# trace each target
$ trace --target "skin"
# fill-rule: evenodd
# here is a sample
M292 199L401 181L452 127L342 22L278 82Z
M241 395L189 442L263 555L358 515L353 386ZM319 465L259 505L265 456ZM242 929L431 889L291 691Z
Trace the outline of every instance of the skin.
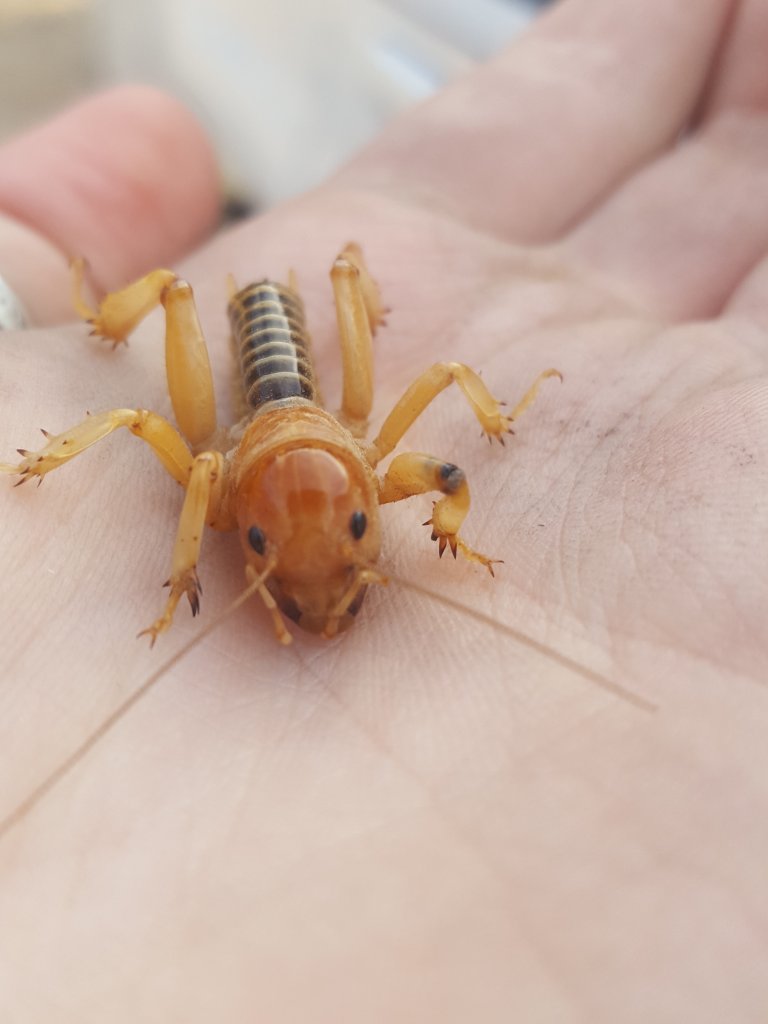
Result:
M211 227L216 181L200 131L169 101L131 90L94 101L106 126L96 147L85 107L16 146L16 177L0 158L0 205L42 234L3 223L0 269L23 295L40 329L2 336L2 456L80 418L84 410L137 403L166 412L158 320L145 325L126 352L100 348L67 319L67 273L55 248L86 253L105 288L169 259L195 284L221 394L226 394L225 278L298 273L327 398L337 401L336 355L327 267L347 238L359 239L392 313L377 342L377 423L418 371L436 359L467 360L511 403L543 367L560 368L503 451L484 444L458 392L447 392L412 430L408 444L463 465L474 493L466 540L506 561L493 582L482 569L437 557L424 528L427 498L384 509L384 567L483 611L654 702L655 713L641 710L495 628L392 584L371 594L353 630L331 644L303 637L287 651L275 643L267 616L255 603L240 609L173 668L67 778L0 840L0 971L7 1018L30 1020L509 1021L763 1021L766 1002L768 645L765 639L768 454L768 78L765 74L768 14L762 1L699 0L695 12L666 0L567 0L499 58L400 120L326 186L179 259ZM132 636L158 613L181 495L137 441L118 436L35 488L0 487L3 571L0 806L7 814L197 627L185 613L152 654ZM210 535L202 551L203 623L240 591L243 570L236 536ZM54 194L36 208L39 154L71 155ZM184 152L189 184L163 177ZM144 168L140 189L123 167Z

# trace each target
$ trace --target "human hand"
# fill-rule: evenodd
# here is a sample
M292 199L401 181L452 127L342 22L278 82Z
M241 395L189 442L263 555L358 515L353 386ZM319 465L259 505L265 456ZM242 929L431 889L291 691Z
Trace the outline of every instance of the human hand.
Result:
M763 65L768 16L758 3L701 2L695 15L667 4L569 0L501 57L398 122L323 189L217 238L181 267L195 287L222 397L228 373L223 278L281 277L292 265L303 287L323 386L333 405L336 345L326 269L341 242L359 239L392 313L378 340L376 414L380 419L418 371L436 359L461 359L480 369L495 393L511 401L541 368L557 365L566 382L545 389L505 452L483 445L459 394L445 393L408 436L408 443L464 465L474 494L466 538L506 562L494 583L480 570L434 557L417 499L383 511L386 568L488 615L497 628L398 586L370 595L355 629L330 645L302 638L288 650L277 647L262 608L242 608L182 661L0 843L5 882L1 934L12 1010L62 1019L130 1019L507 1020L760 1020L767 993L760 934L763 919L766 642L763 636L766 455L766 101ZM132 638L158 611L180 496L141 445L119 436L47 480L41 490L3 488L4 809L11 809L163 661ZM167 412L157 320L116 356L86 339L82 325L3 336L3 459L41 426L58 431L90 408L137 404ZM242 585L236 540L209 534L203 552L204 617L225 606ZM174 255L147 244L135 262L115 267L110 231L91 241L81 221L57 244L87 254L104 287ZM12 280L38 322L60 318L68 293L50 252L46 270ZM503 632L504 623L657 704L651 715ZM192 196L167 221L205 229ZM181 615L163 646L169 653L198 628ZM198 185L201 209L211 209L211 178ZM171 202L178 178L156 193Z

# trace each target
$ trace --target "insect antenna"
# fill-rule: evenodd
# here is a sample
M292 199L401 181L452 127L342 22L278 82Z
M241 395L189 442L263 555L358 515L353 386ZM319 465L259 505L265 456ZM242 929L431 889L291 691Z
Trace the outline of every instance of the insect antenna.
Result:
M430 589L412 580L404 578L389 572L387 577L393 582L404 588L471 617L495 630L502 632L520 644L538 653L610 694L644 712L653 713L658 710L658 706L640 695L551 647L533 638L512 626L468 605Z
M264 572L258 576L226 607L212 619L151 674L134 690L47 776L6 816L0 820L0 840L27 816L43 798L56 787L125 716L133 707L137 705L162 678L169 671L194 648L215 630L253 595L266 580L274 568L274 564L268 564Z
M85 758L178 662L222 624L224 620L250 599L272 572L274 566L270 564L261 575L257 576L232 602L213 618L152 673L115 708L95 730L91 733L0 822L0 840L25 818L45 796L49 793L82 762ZM432 590L412 580L389 573L389 579L404 588L466 615L508 636L520 644L534 651L636 708L649 714L658 710L656 705L639 695L547 645L484 612Z

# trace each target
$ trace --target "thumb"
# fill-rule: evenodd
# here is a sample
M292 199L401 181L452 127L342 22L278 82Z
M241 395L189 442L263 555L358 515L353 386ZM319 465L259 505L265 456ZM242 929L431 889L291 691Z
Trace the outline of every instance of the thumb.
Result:
M0 274L21 299L35 324L55 322L71 312L67 256L86 256L98 287L108 290L149 269L178 259L215 228L219 205L219 187L214 155L200 125L184 107L171 97L147 86L125 86L91 97L45 124L0 146Z

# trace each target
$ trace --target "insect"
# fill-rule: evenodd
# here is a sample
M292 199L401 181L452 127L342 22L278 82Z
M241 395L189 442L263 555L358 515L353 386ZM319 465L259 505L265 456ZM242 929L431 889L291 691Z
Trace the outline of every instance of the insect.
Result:
M83 262L75 263L75 306L97 335L119 345L154 307L164 306L167 381L176 424L147 409L114 409L93 415L57 436L45 433L47 444L37 452L19 449L20 463L0 465L1 470L22 475L18 483L44 477L121 427L144 440L185 493L172 556L168 598L162 614L144 632L152 643L171 626L179 601L186 595L194 615L199 611L200 589L197 567L205 526L239 533L246 564L246 578L270 614L278 641L290 643L286 617L308 631L331 637L354 622L369 585L387 582L377 565L381 546L379 506L429 492L439 493L428 524L441 557L446 547L493 572L494 560L469 547L459 534L471 503L465 471L447 460L417 451L396 455L380 478L375 471L434 397L455 381L488 438L503 441L513 422L534 400L542 381L560 372L546 369L507 415L475 372L459 362L436 363L416 379L391 410L374 441L364 442L373 397L372 338L385 317L380 295L357 244L349 243L334 262L331 272L342 358L343 384L341 410L335 417L320 402L303 304L292 272L286 285L266 279L239 289L231 282L228 312L239 369L241 419L229 430L218 425L210 364L190 285L170 270L159 269L106 296L95 311L81 297Z

